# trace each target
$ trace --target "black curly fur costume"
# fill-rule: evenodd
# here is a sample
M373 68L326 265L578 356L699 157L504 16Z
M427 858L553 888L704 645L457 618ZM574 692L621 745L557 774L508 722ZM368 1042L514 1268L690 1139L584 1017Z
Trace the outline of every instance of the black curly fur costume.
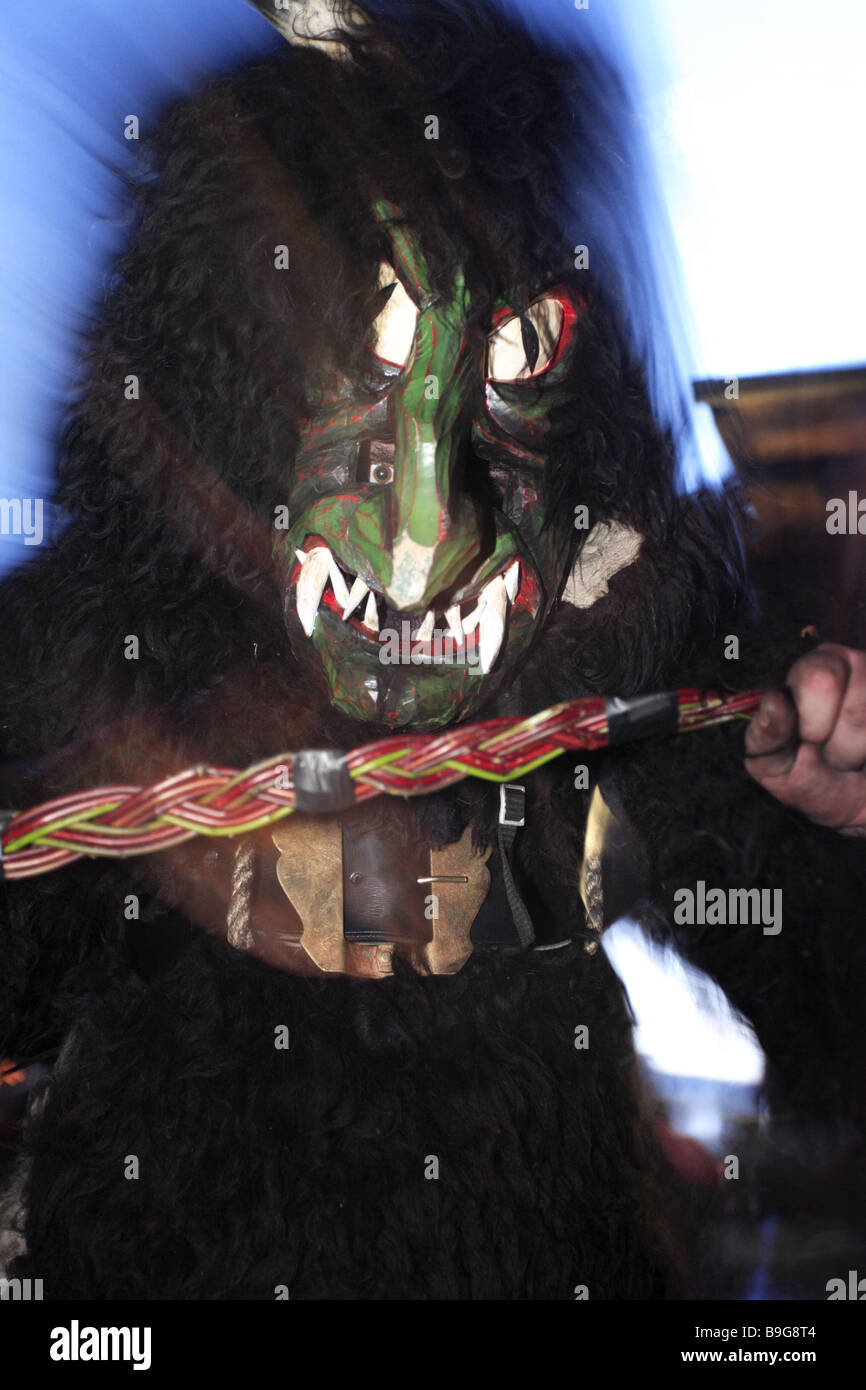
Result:
M421 977L404 967L388 982L300 979L240 954L186 920L180 903L210 847L113 866L86 863L3 891L1 1052L15 1059L58 1055L44 1098L31 1108L22 1152L6 1155L6 1177L23 1181L26 1249L13 1273L44 1279L46 1297L270 1299L284 1285L293 1299L572 1298L579 1284L594 1298L675 1298L706 1287L677 1181L657 1148L631 1042L628 1004L603 952L590 953L578 883L587 800L563 760L528 779L529 819L518 849L519 884L532 911L575 944L550 955L478 949L456 977ZM579 150L594 118L593 67L579 73L479 6L471 23L451 6L423 3L409 25L382 29L392 43L339 65L316 51L294 51L220 81L167 115L137 188L139 217L91 343L88 381L61 451L58 502L69 518L50 551L3 586L0 684L4 800L19 806L99 781L146 781L201 760L240 767L283 748L353 745L370 737L301 680L286 639L270 552L271 525L316 372L357 367L383 236L367 210L377 196L393 197L418 228L436 281L464 265L479 339L501 286L559 271L563 131ZM758 1031L779 1116L830 1172L853 1172L866 1112L862 999L866 962L861 923L866 877L862 844L816 828L775 802L745 775L740 725L585 758L615 789L644 842L654 882L637 915L716 978ZM704 682L733 688L782 678L801 644L754 621L729 508L718 498L676 498L672 441L654 424L641 371L628 354L615 290L581 280L583 303L569 419L559 419L546 488L552 526L579 503L644 535L640 556L589 610L561 605L519 679L492 713L529 712L584 693L627 694ZM784 888L784 930L776 939L753 927L671 928L672 892L701 878L715 886ZM496 793L476 783L378 815L397 832L447 844L471 821L478 841L494 836ZM287 281L268 274L263 248L314 243ZM819 1298L839 1262L835 1249L793 1292ZM419 153L418 133L429 110L441 113L442 140ZM845 1256L863 1228L862 1198L847 1199ZM141 921L125 923L122 906L131 890L141 897ZM741 635L740 662L724 660L723 638ZM140 660L124 660L126 634L141 636ZM273 1048L277 1025L290 1028L291 1050ZM590 1049L574 1049L576 1025L589 1025ZM139 1157L139 1180L124 1180L125 1156ZM440 1180L424 1180L426 1156L439 1157ZM140 377L140 399L123 398L128 374Z

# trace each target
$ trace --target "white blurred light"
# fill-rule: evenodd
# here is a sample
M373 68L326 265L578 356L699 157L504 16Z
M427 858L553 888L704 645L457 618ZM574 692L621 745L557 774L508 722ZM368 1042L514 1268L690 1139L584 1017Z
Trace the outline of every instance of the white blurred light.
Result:
M647 940L635 923L623 918L605 933L602 945L625 986L636 1018L635 1047L653 1069L672 1075L717 1080L738 1085L756 1085L762 1080L764 1065L763 1053L749 1024L736 1014L722 990L702 972L685 964L673 950L659 948Z

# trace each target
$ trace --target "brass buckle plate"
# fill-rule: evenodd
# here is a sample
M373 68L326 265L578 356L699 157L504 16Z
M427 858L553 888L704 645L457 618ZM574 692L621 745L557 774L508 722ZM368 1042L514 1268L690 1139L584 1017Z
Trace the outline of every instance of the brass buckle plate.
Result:
M342 840L340 821L334 816L293 816L274 828L271 839L279 852L276 878L303 923L301 945L311 960L324 972L367 978L383 978L393 974L393 944L364 944L346 941L343 935ZM418 966L434 974L457 973L472 953L470 930L490 887L490 875L487 863L491 848L478 853L472 847L471 826L467 826L460 840L440 850L430 850L430 877L418 882L429 883L432 914L432 940L419 953Z

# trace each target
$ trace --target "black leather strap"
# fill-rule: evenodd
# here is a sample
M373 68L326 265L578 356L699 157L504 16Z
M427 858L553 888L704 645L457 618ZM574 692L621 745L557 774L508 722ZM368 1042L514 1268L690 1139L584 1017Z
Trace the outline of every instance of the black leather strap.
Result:
M430 871L430 851L416 840L396 834L393 824L381 828L350 818L342 823L343 936L345 940L363 944L393 944L404 941L420 946L432 940L432 921L425 917L426 895L432 890L420 882Z

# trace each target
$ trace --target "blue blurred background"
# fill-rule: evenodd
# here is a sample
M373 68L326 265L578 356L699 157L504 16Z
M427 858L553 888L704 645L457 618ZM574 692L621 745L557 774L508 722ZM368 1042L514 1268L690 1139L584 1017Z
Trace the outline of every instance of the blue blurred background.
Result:
M861 166L866 94L859 65L866 46L866 10L855 0L734 0L625 0L579 8L574 0L506 0L544 29L599 42L633 75L640 126L655 164L663 206L646 253L659 264L683 373L723 377L863 361L866 279L862 267L866 214ZM103 0L33 5L30 0L5 0L0 23L2 250L0 257L0 357L2 361L0 496L48 495L60 410L72 384L79 334L98 301L105 272L123 239L116 169L128 164L134 146L123 138L124 117L135 114L144 134L167 102L193 90L208 75L272 49L280 43L263 18L242 0L140 0L134 8ZM709 477L726 469L709 421L701 420L702 472ZM34 553L19 537L0 537L0 573Z

